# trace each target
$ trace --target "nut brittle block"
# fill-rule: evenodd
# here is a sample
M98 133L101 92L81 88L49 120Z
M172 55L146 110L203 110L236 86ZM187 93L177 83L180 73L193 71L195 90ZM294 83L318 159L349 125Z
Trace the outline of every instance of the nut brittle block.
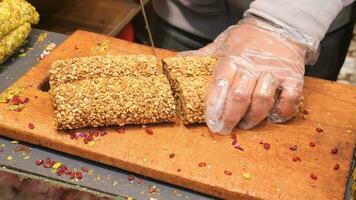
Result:
M211 57L191 56L187 57L173 57L167 58L163 60L163 69L169 81L175 97L177 108L177 115L179 119L183 124L204 123L205 121L204 113L205 109L205 98L209 80L212 74L213 70L219 60Z
M59 85L51 90L55 113L57 129L72 129L90 126L95 127L112 125L141 124L167 122L175 122L175 102L167 78L163 75L144 77L132 77L126 76L118 78L98 78L79 81L75 83L68 83Z
M62 60L58 60L52 63L50 70L49 69L50 76L49 80L51 88L57 87L59 85L65 83L69 83L87 79L104 78L127 76L148 76L157 75L159 70L157 59L153 56L149 55L123 55L121 56L108 55L104 56L96 56L75 58Z

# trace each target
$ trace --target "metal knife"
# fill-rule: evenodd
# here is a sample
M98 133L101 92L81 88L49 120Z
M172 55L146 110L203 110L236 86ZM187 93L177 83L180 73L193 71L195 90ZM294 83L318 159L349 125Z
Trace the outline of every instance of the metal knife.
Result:
M151 45L154 56L158 59L156 52L155 47L152 36L150 28L147 17L145 10L144 4L143 0L139 0L141 7L142 14L145 22L145 28L147 31Z

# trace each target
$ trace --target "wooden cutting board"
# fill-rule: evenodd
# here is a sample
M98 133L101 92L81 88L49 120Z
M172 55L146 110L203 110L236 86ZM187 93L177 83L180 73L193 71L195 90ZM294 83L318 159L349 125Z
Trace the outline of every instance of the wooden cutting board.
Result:
M152 54L150 47L131 43L84 31L77 31L47 57L17 81L16 85L27 87L22 96L29 97L30 101L21 112L9 111L7 104L0 104L0 133L5 136L43 146L110 165L221 198L232 199L343 199L356 139L356 87L310 78L305 79L304 108L308 110L308 114L300 113L297 117L286 124L272 124L266 122L256 128L248 131L236 130L238 141L245 151L236 150L231 144L232 140L229 136L220 136L210 133L206 126L200 125L187 127L171 124L153 125L147 126L153 129L153 135L146 134L145 128L134 126L126 127L125 134L118 134L113 128L106 128L109 134L103 137L92 146L84 144L82 140L71 140L68 133L56 131L53 122L53 111L50 96L47 92L39 90L47 83L49 65L55 60L96 54L99 44L109 44L109 48L101 53L114 54ZM175 53L165 50L156 51L160 57L171 56ZM270 149L266 150L259 142L270 143ZM331 154L332 148L338 148L338 154ZM315 129L319 127L325 130L319 134ZM297 145L297 151L289 150L293 145ZM300 157L301 161L292 161L294 156ZM333 169L337 162L341 167L337 170ZM34 130L28 127L29 122L34 124ZM317 176L316 181L310 177L312 173ZM316 146L310 147L309 142L314 142ZM206 163L205 168L198 165L202 163ZM169 158L171 153L175 153L175 157Z

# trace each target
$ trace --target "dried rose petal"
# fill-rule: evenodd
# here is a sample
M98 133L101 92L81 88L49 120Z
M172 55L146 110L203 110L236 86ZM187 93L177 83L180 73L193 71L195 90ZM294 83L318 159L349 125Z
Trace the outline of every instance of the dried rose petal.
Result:
M150 128L146 128L145 130L148 135L153 135L153 130Z
M338 163L336 163L333 169L336 170L338 170L340 167Z
M225 175L231 176L233 174L231 173L233 172L226 170L224 172Z
M29 123L28 126L28 128L32 129L36 128L35 127L33 123Z
M64 173L67 175L71 175L72 173L70 169L66 169L65 171L64 169Z
M76 137L74 133L73 133L71 134L70 135L70 139L72 139L72 140L76 138L74 137Z
M320 133L324 131L323 129L318 127L317 129L316 127L316 132Z
M205 162L201 162L197 165L200 167L206 167L207 164Z
M45 167L43 168L50 168L54 165L50 162L46 162L43 166Z
M337 154L338 152L338 148L333 148L331 151L332 154Z
M315 147L317 145L313 142L310 142L309 145L311 147Z
M236 145L237 144L237 140L233 140L232 145Z
M121 127L117 127L119 128L116 128L116 132L120 134L126 133L125 132L125 128Z
M108 134L106 131L100 131L100 136L104 136Z
M231 134L231 138L234 140L238 139L237 138L236 134Z
M41 165L45 162L42 160L36 160L35 163L37 166Z
M268 143L264 143L263 146L265 150L266 148L266 150L270 149L270 144Z
M76 172L75 174L74 172L70 174L70 179L74 179L76 176Z
M25 97L23 101L23 103L27 103L31 100L27 97Z
M9 103L13 105L19 105L23 103L19 96L13 96L13 97L10 101Z
M88 172L90 170L88 168L83 166L82 168L81 166L81 170L84 172Z
M58 176L60 176L64 174L64 171L63 170L59 170L56 172Z
M75 177L79 180L83 178L83 176L81 172L76 172L75 175Z
M290 148L291 151L296 151L298 147L296 146L298 145L295 145L291 147Z
M144 184L144 180L142 179L138 179L138 184L143 185Z
M135 178L133 175L129 175L128 178L129 181L133 181Z
M292 160L295 162L297 161L301 161L301 158L297 156L294 156Z
M317 175L316 175L313 173L311 173L310 176L312 179L317 180L318 179Z
M236 149L242 151L244 151L243 147L238 144L237 144L233 147Z

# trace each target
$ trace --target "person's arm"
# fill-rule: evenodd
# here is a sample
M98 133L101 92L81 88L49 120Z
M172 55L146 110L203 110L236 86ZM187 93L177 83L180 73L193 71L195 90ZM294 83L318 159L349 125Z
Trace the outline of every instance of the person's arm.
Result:
M242 20L236 25L231 26L217 37L214 42L192 53L196 55L207 55L219 58L219 62L214 71L211 83L207 92L206 107L205 115L207 124L214 133L229 134L237 124L240 128L248 129L254 127L267 117L273 123L283 123L290 119L298 113L303 94L304 70L306 63L312 63L318 56L317 52L318 46L332 21L347 3L351 3L353 1L329 0L272 0L256 0L252 4Z
M290 28L307 35L313 38L318 42L322 40L326 33L329 27L333 21L342 9L346 6L352 3L355 0L299 0L295 1L283 0L255 0L250 6L246 13L252 14L263 18L281 26L287 29Z

